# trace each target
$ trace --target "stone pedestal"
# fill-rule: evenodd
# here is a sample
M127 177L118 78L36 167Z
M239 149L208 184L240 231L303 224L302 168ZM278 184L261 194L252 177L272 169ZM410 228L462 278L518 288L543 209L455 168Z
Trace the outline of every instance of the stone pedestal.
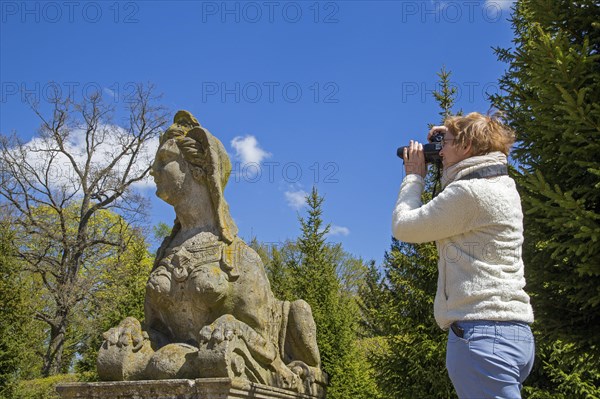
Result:
M312 399L316 397L269 386L253 383L243 379L233 378L204 378L195 380L187 379L157 380L81 383L68 383L58 385L56 389L62 399L164 399L236 399L241 398L264 399Z

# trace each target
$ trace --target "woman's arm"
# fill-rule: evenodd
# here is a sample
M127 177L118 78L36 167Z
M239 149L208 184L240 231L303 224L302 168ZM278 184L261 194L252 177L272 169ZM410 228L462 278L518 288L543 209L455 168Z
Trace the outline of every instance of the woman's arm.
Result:
M478 211L478 207L472 194L461 184L450 184L436 198L422 206L421 195L424 188L424 180L420 175L412 174L404 178L396 204L393 212L392 231L395 238L401 241L413 243L419 243L435 241L467 232L473 228L473 221Z

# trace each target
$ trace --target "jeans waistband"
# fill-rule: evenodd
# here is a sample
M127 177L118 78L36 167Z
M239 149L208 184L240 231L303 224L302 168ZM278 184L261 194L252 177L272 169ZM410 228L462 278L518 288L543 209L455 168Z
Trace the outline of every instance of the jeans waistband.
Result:
M473 328L480 326L482 327L507 326L518 326L530 328L529 324L522 321L504 321L482 320L468 320L466 321L456 321L451 324L450 328L456 336L460 338L464 338L465 332L466 329Z

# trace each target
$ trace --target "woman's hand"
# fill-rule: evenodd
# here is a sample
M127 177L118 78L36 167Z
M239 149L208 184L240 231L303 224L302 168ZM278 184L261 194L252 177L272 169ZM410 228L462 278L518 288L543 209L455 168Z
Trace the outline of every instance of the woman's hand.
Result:
M446 134L448 131L447 127L443 126L433 126L429 132L428 135L427 139L430 143L433 136L440 133L442 134Z
M403 156L405 161L404 163L406 175L412 174L416 174L424 178L426 174L427 169L424 156L423 147L421 143L411 140L409 146L405 147Z

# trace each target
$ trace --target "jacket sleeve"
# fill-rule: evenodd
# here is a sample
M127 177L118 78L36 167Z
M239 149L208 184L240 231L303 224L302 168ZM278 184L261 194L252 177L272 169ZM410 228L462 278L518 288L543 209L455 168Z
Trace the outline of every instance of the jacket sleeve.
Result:
M473 228L473 221L478 211L476 201L468 189L461 184L450 184L435 198L426 204L422 205L421 197L425 184L423 178L414 174L406 176L402 183L397 201L392 216L392 228L393 236L398 240L410 243L419 243L436 241L467 232Z

